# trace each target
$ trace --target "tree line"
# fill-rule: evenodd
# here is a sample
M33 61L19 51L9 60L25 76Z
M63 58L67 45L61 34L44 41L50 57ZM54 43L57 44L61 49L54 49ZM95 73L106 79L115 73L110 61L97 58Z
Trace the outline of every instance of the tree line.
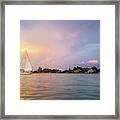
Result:
M101 70L94 66L92 67L82 67L76 66L78 67L73 67L72 69L70 68L66 70L52 69L48 68L44 68L44 69L41 67L40 67L36 70L32 72L34 73L76 73L89 74L93 74L101 72L99 71Z

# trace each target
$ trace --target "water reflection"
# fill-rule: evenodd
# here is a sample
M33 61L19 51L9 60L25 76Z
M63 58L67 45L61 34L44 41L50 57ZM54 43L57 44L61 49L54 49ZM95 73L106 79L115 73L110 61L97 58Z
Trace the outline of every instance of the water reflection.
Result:
M100 75L98 74L62 74L58 74L52 73L54 74L48 73L40 73L40 74L22 75L20 78L20 94L22 101L23 99L26 100L47 100L89 100L100 99Z

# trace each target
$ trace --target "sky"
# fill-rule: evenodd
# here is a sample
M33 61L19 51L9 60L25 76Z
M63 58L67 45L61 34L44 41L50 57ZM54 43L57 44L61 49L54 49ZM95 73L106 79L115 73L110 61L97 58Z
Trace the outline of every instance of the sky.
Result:
M100 21L98 20L21 20L20 23L20 41L21 45L20 49L21 55L21 60L23 55L24 57L25 50L27 50L33 69L37 69L38 67L47 68L64 69L73 68L74 66L89 67L94 66L99 67L100 65Z

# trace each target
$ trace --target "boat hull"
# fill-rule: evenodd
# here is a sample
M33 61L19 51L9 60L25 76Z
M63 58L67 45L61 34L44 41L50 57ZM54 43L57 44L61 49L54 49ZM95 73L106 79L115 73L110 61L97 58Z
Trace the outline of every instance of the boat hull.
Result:
M20 73L20 75L31 75L33 73L27 73L23 72L25 73Z

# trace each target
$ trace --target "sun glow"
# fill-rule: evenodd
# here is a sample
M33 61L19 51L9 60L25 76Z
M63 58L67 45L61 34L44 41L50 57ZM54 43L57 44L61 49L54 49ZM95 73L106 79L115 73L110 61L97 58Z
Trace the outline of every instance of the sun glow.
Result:
M26 51L29 53L33 54L37 54L42 52L43 51L42 48L32 47L23 47L21 50L22 54L23 53Z

